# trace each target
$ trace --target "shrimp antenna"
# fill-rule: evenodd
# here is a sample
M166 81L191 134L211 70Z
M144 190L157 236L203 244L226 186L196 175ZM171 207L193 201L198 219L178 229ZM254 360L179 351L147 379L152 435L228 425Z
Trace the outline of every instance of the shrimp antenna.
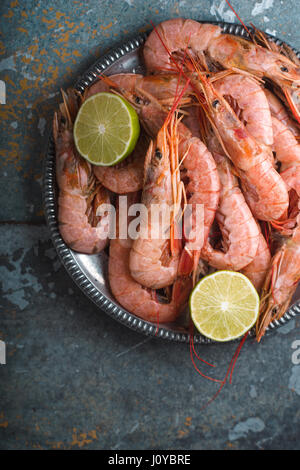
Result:
M247 32L252 41L256 44L255 38L254 37L242 20L238 14L234 9L228 0L226 0L226 2L231 9L235 15Z

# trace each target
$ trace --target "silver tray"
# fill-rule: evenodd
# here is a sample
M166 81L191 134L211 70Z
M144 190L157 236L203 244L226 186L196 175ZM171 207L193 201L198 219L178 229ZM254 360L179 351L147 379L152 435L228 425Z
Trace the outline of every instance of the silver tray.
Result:
M53 244L64 266L71 277L88 298L92 300L100 310L130 328L145 334L177 342L189 342L189 333L180 322L169 324L160 324L157 332L155 324L143 320L122 308L116 301L110 292L107 273L107 265L108 257L106 251L96 255L87 255L74 252L65 244L59 233L57 214L57 191L55 175L55 153L52 132L49 137L48 146L44 162L43 185L43 198L45 215ZM104 72L110 74L126 72L145 73L142 56L142 48L148 34L142 34L113 49L94 64L76 81L75 88L81 93L98 78L98 74ZM268 327L267 334L283 325L300 314L300 288L298 288L290 307L280 320L272 322ZM241 25L219 22L213 22L223 28L224 32L248 38L248 33ZM214 342L198 333L194 335L194 342L207 344ZM278 45L283 43L279 40L270 36ZM254 330L249 333L254 336ZM299 58L300 54L295 50Z

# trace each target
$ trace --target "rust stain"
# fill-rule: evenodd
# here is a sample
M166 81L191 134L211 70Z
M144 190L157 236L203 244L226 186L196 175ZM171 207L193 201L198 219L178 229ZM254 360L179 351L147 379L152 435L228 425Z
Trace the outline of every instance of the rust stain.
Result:
M8 354L9 357L13 356L16 352L18 350L15 348L11 350L10 350Z
M4 18L9 18L13 17L14 14L12 10L9 10L8 13L3 15Z
M0 428L7 428L8 426L8 421L1 421L4 420L4 412L1 412L0 415L0 420L1 420L0 424Z
M42 22L48 25L47 28L49 30L54 28L55 26L56 28L56 21L57 20L53 19L48 20L45 16L41 18Z
M104 26L100 25L100 27L102 30L106 30L110 28L111 28L113 23L111 21L108 25Z
M182 438L188 434L188 430L179 430L178 433L178 437L181 438Z
M56 12L56 17L58 20L63 16L65 16L65 14L61 12Z
M190 416L186 418L185 424L186 426L190 426L191 425L192 417L191 418Z
M151 26L149 23L148 25L147 25L143 27L139 28L139 32L143 33L144 32L148 31Z
M81 433L77 433L77 429L73 427L72 441L70 444L71 447L77 446L81 448L89 444L94 440L97 439L97 435L96 430L89 431L88 433L83 432Z

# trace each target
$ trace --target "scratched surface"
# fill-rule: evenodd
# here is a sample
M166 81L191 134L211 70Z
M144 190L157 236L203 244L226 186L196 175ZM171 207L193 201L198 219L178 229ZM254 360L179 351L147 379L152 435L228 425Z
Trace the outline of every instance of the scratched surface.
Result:
M6 365L0 365L0 449L60 448L109 449L273 449L280 448L299 449L299 423L300 365L294 364L292 358L294 341L299 340L299 325L294 321L258 345L252 341L247 342L237 363L232 385L226 385L217 399L205 409L201 409L217 390L218 385L199 377L191 363L188 346L168 343L148 338L127 329L103 314L78 290L62 267L51 244L44 222L41 198L41 182L43 155L52 115L59 98L59 88L73 84L76 77L111 47L139 32L149 29L151 20L155 23L171 17L181 16L210 20L234 21L234 17L224 0L172 1L57 1L1 0L0 77L6 84L6 104L0 104L1 123L0 218L0 270L1 294L0 339L6 342ZM285 40L300 49L298 2L273 0L243 1L232 1L246 23L254 22L257 26ZM228 344L198 348L200 355L217 366L213 372L203 367L204 372L222 379L236 346Z

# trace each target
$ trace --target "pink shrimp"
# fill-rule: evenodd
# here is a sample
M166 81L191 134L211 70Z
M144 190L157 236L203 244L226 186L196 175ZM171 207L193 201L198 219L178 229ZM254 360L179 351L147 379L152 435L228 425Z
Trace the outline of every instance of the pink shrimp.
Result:
M245 126L238 118L226 100L218 93L210 82L204 77L199 74L200 83L199 85L205 95L206 104L205 109L210 120L227 156L232 160L241 180L243 188L244 195L254 214L258 219L269 221L277 220L285 216L288 205L288 195L284 182L271 163L269 152L265 146L260 144L250 135ZM197 87L197 81L193 83Z
M282 172L281 171L281 176L286 185L288 191L289 197L289 204L288 215L287 220L284 220L277 224L272 224L284 235L289 236L293 234L294 229L297 224L297 220L300 209L300 163L294 164Z
M149 140L143 131L141 134L134 150L130 156L126 158L126 160L114 166L110 167L93 166L93 170L95 175L102 185L111 191L118 194L122 194L139 191L143 185L143 176L145 155L149 144Z
M184 182L188 205L192 208L192 218L190 222L190 227L184 228L184 231L198 231L202 230L202 236L195 245L194 240L186 241L179 265L179 274L186 275L196 270L199 261L201 250L208 237L210 229L213 223L218 205L220 196L220 179L213 156L202 141L198 138L193 136L190 132L184 125L180 123L178 129L180 138L179 145L179 154L183 160L181 166L181 178ZM196 209L197 205L203 205L203 226L196 228Z
M155 141L150 143L145 162L145 169L143 193L141 202L146 208L148 212L148 223L142 223L140 229L139 236L134 242L130 253L129 266L132 277L142 285L155 289L161 288L173 284L177 276L180 253L179 248L172 252L170 242L170 228L172 224L171 213L170 209L170 216L155 221L152 208L161 208L163 203L165 204L164 209L171 208L175 202L173 195L169 145L166 145L167 137L167 130L165 125L159 132Z
M89 163L78 155L74 145L72 129L77 110L77 103L75 93L69 89L67 94L63 93L64 103L60 105L60 111L54 114L53 131L56 153L56 167L57 183L59 188L58 207L58 216L60 233L67 245L74 250L84 253L98 253L106 246L109 233L109 226L110 222L109 215L98 217L96 213L99 206L110 202L107 191L101 184L97 183Z
M274 227L280 230L283 235L292 235L292 230L296 224L296 220L299 212L300 184L300 145L293 133L285 124L272 116L274 136L274 146L273 146L277 159L281 164L280 175L286 185L289 197L289 205L287 219L273 224Z
M178 74L162 74L158 76L144 76L140 74L127 73L110 75L109 77L101 76L99 80L90 86L84 93L84 100L95 94L101 92L107 92L113 89L122 94L136 109L140 111L148 104L155 100L166 108L173 106L174 98L183 87L186 81L178 77ZM193 90L191 86L187 86L180 104L184 103L189 104L191 100L189 96L193 94Z
M297 140L295 136L288 126L273 116L272 120L274 139L274 150L276 154L276 158L282 163L281 170L285 169L295 164L300 164L300 145Z
M187 50L196 57L203 53L207 50L210 43L221 34L221 28L211 24L202 24L196 21L188 19L177 18L161 22L150 34L145 43L144 50L144 57L148 73L155 72L159 72L167 70L174 71L174 63L172 58L178 59L182 57Z
M300 134L300 129L296 122L292 119L290 117L285 106L283 104L280 99L278 99L269 89L264 89L265 94L268 101L272 117L273 116L283 124L296 136Z
M196 270L202 246L208 235L210 227L213 221L219 198L220 185L215 163L210 153L202 142L197 138L192 136L189 130L181 123L175 119L167 122L158 133L157 140L146 158L145 175L145 180L142 201L149 209L153 202L161 204L163 202L169 205L176 203L176 197L172 191L170 175L176 173L176 165L174 165L174 155L170 158L172 151L181 160L180 169L180 176L185 185L185 192L187 196L187 204L192 208L189 221L185 223L184 230L185 236L203 231L203 237L195 241L195 238L186 240L184 251L180 258L180 262L178 267L178 256L172 257L172 270L170 270L170 258L167 256L167 266L163 267L162 262L166 263L166 258L163 254L166 244L164 240L150 240L146 237L141 237L134 242L130 258L130 268L132 276L140 283L149 287L156 288L166 286L167 282L171 284L177 276L185 276ZM201 227L197 218L197 204L204 206L204 222L200 221ZM170 227L159 227L164 232ZM157 160L157 154L159 158L159 164Z
M242 115L239 118L245 122L245 127L252 136L259 142L268 146L273 145L273 135L271 114L267 99L263 89L256 80L244 75L238 74L231 74L214 82L214 89L228 100L230 105L232 99L237 102L237 105Z
M185 276L196 270L204 241L207 237L214 218L219 198L220 185L215 163L210 153L202 142L197 138L192 136L186 127L177 122L176 127L179 139L178 152L179 156L182 160L181 167L181 178L185 183L185 190L189 207L192 208L191 218L184 228L184 234L197 233L203 231L203 237L199 236L199 240L187 240L178 266L179 255L171 257L166 254L167 245L165 240L160 239L154 240L142 236L134 242L130 257L130 270L133 277L139 282L147 287L156 288L165 286L173 283L177 276ZM145 168L145 180L142 201L149 209L154 202L158 204L175 204L176 200L172 192L169 153L164 145L166 141L165 126L159 133L155 144L150 148ZM204 220L203 225L197 227L197 204L204 206ZM163 234L170 226L165 227L159 226ZM172 130L168 133L172 135Z
M260 315L257 324L257 340L260 341L271 321L280 319L285 312L297 287L297 284L300 278L300 220L298 215L298 224L294 231L291 238L285 238L282 246L272 259L270 268L263 286L261 298L260 311Z
M266 277L268 270L270 266L271 259L271 255L270 250L266 241L262 233L260 231L259 235L259 239L257 251L253 260L253 261L241 270L241 273L247 276L250 280L259 293Z
M132 278L129 268L129 259L132 246L132 240L128 237L122 240L118 236L118 226L117 228L117 238L112 240L110 244L108 269L109 281L112 292L116 299L124 308L147 321L159 323L175 321L185 305L192 286L191 281L187 279L176 281L172 291L172 297L170 303L159 302L156 291L144 287ZM128 206L138 201L136 192L128 194Z
M201 139L201 134L199 124L199 118L200 120L199 111L199 107L196 102L194 105L189 106L185 109L186 113L187 114L183 117L182 122L191 132L193 136L198 138Z
M300 69L298 61L294 61L269 47L266 39L264 43L265 47L249 41L240 37L227 34L221 34L221 28L211 24L204 24L188 19L177 18L160 23L151 33L144 46L144 57L148 72L160 72L164 70L176 70L174 62L188 51L189 55L205 64L213 71L220 66L226 69L238 69L246 71L260 77L266 77L280 87L298 121L300 114L299 86L300 82Z
M212 152L216 161L221 183L220 203L216 213L216 219L220 228L223 238L222 242L224 251L214 249L208 240L201 251L201 257L205 260L212 266L219 269L228 269L237 271L243 268L253 261L258 249L259 239L259 230L256 222L251 212L239 187L237 178L232 174L232 166L227 158L215 152Z
M282 246L273 257L271 262L271 266L267 274L263 287L261 299L260 316L257 325L257 336L258 342L262 338L270 322L275 319L279 320L285 312L297 287L297 284L300 278L300 164L291 166L282 173L283 180L286 183L290 198L289 213L288 220L278 227L280 230L282 241Z

